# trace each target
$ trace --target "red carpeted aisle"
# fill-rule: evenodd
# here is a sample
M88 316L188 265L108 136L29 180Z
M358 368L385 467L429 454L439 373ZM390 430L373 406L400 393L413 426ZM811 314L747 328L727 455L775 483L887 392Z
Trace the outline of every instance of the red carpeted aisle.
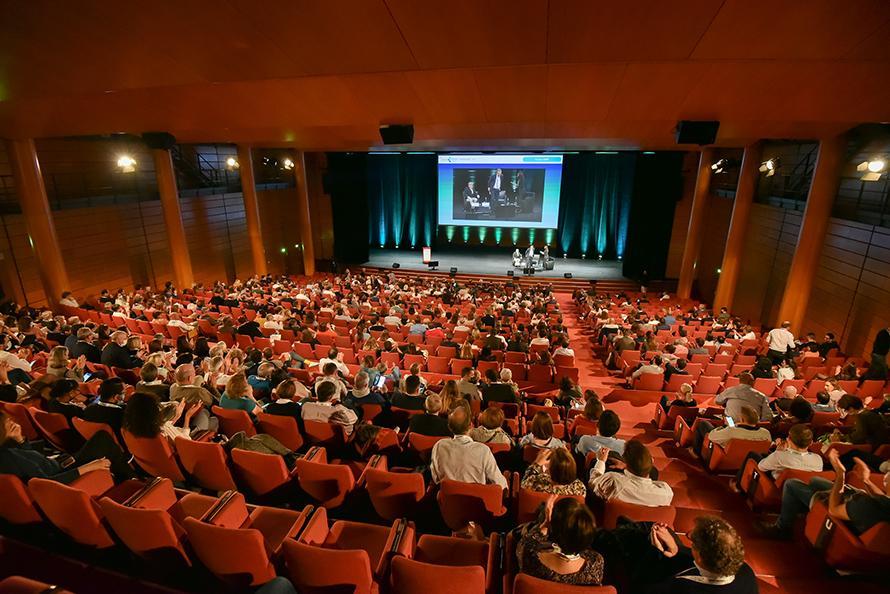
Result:
M836 594L848 588L854 588L857 594L888 593L890 588L876 578L840 577L832 572L801 536L792 542L767 540L759 537L753 529L754 516L741 497L729 488L729 476L715 476L705 472L699 461L688 450L676 448L671 437L658 434L651 422L654 415L655 397L649 402L624 400L618 392L610 396L619 380L610 376L594 349L595 336L579 316L570 293L555 293L564 317L580 376L581 389L593 389L603 400L606 406L618 414L623 424L618 436L627 439L637 438L648 445L663 479L671 485L675 492L674 505L678 511L676 529L680 532L688 531L698 515L709 513L721 516L731 523L744 539L747 560L760 579L762 593Z

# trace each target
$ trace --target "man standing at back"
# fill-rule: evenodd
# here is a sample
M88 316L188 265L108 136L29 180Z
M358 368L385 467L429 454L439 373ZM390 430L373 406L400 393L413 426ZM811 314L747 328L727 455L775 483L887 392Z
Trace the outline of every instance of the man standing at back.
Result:
M772 361L775 364L790 357L788 352L795 347L795 339L790 330L791 325L790 321L784 321L779 328L772 329L767 335L766 339L769 349L767 355Z
M725 390L716 396L714 403L725 406L725 415L738 419L742 406L749 406L758 413L762 422L772 419L773 413L770 408L768 399L764 394L753 388L755 378L748 372L743 372L739 377L739 384Z
M508 488L507 481L498 467L490 448L483 443L475 442L468 434L471 427L469 411L465 406L458 406L449 414L448 425L454 437L450 439L442 439L433 446L430 467L432 479L437 484L446 479L469 483L486 484L498 484L504 489Z

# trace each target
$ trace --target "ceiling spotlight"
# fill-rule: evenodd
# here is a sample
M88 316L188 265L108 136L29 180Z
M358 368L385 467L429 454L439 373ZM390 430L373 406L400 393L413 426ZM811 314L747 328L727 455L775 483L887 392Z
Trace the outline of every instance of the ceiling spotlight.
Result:
M779 159L770 159L765 161L760 165L759 170L762 173L766 173L768 178L774 175L779 166Z
M231 171L240 167L240 165L237 160L233 157L229 156L225 161L227 169Z
M868 161L864 161L857 166L857 172L863 172L861 179L863 181L878 181L881 177L882 173L886 170L887 162L882 158L878 158Z
M117 160L117 167L120 168L123 173L130 173L134 172L137 162L133 158L128 155L121 155Z
M723 173L728 169L730 163L729 160L725 158L722 158L712 164L711 167L712 172L716 174Z
M289 158L285 158L282 163L284 169L288 170L292 170L294 167L294 162Z

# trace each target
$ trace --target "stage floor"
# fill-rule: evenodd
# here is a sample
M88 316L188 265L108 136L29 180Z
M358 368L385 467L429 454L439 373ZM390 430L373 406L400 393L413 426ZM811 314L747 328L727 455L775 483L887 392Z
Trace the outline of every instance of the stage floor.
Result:
M456 251L439 252L433 251L432 258L439 261L439 271L447 272L451 267L457 267L460 274L481 274L504 275L510 270L515 270L516 276L522 276L521 268L512 269L512 249L506 249L501 253L493 253L468 251L464 252ZM601 261L582 259L556 258L554 270L548 271L536 270L534 277L539 278L563 278L564 273L571 272L574 278L588 280L623 280L622 271L622 263L617 261ZM418 250L371 249L368 261L363 265L390 269L393 263L399 263L401 269L414 270L427 270L428 268L422 261L422 253Z

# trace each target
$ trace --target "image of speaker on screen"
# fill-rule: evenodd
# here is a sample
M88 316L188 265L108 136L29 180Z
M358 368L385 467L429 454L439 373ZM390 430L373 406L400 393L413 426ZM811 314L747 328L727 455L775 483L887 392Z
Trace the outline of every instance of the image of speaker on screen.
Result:
M485 220L541 222L545 171L538 169L507 169L503 168L485 169L455 168L453 174L453 219L458 220ZM480 189L480 182L484 184Z

